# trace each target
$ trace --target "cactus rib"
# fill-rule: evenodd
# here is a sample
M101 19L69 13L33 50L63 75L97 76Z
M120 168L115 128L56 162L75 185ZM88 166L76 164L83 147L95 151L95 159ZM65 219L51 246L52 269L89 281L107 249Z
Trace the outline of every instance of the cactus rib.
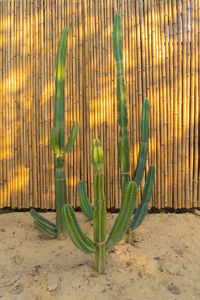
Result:
M47 224L55 229L56 229L56 225L47 219L38 214L35 209L31 209L30 212L31 216L36 220L38 219L39 220L42 222Z
M90 220L94 219L93 218L93 209L86 193L85 185L84 181L79 181L78 185L78 189L80 204L81 209L84 215Z
M67 204L63 206L62 211L63 218L69 235L73 243L82 251L87 254L93 253L96 252L96 248L93 242L84 234L79 225L77 221L76 216L71 206Z
M129 181L126 187L123 197L122 205L118 216L115 222L109 237L106 244L106 249L114 247L123 237L124 235L127 231L130 226L131 216L132 216L136 200L137 194L137 186L136 182L133 181Z
M35 227L39 229L41 231L46 235L51 238L56 238L58 234L57 230L50 226L49 226L46 224L42 222L38 219L34 219L34 223Z
M142 201L136 210L136 212L135 212L131 226L131 230L133 230L137 228L142 222L147 212L149 203L152 195L154 182L155 174L155 168L154 166L150 166L147 176L145 184L144 189L142 196Z

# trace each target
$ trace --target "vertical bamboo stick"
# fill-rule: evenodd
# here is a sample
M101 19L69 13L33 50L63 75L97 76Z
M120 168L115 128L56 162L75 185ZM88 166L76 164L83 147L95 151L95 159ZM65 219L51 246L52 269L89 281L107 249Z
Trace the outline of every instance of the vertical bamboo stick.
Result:
M198 1L198 64L199 62L198 69L198 74L199 88L198 93L200 96L200 4ZM198 207L200 207L200 173L199 171L198 180ZM198 117L199 119L200 122L200 112ZM199 108L200 106L200 100L199 102ZM200 131L200 128L199 129Z
M182 162L181 164L182 158L182 35L181 16L182 12L181 7L181 0L178 0L177 7L177 25L178 33L177 31L178 37L178 51L177 60L178 58L177 66L178 72L177 77L178 97L178 118L177 123L178 129L177 135L178 133L178 149L177 147L178 155L178 163L177 167L178 175L178 198L177 207L181 209L182 195L183 197L182 188Z
M150 110L151 108L150 89L150 81L149 62L149 55L148 50L149 52L148 45L148 38L149 40L148 31L148 8L147 1L145 0L144 3L144 27L145 45L145 63L146 81L146 95L142 96L148 98L150 102ZM148 152L147 162L146 166L146 170L148 170L149 166L149 163L151 166L151 140L150 140ZM150 127L150 133L151 131L151 121L149 125Z
M156 36L158 48L158 52L157 73L157 79L158 93L159 95L157 105L157 125L159 129L157 132L157 137L158 147L160 147L160 151L157 153L158 159L160 162L160 177L161 185L160 183L161 199L161 207L163 207L164 203L164 192L165 188L164 183L164 154L163 156L164 150L164 126L163 121L164 117L163 96L162 72L162 68L161 59L162 55L161 50L161 45L160 24L160 8L158 0L156 3L156 22L157 20L156 29Z
M183 60L182 83L183 87L182 92L183 90L182 97L182 116L183 114L182 123L182 207L186 207L186 191L188 183L186 179L187 174L186 165L186 159L187 161L186 152L186 142L187 144L186 137L186 129L187 131L186 122L186 102L187 84L186 86L187 80L187 72L186 74L187 68L187 54L186 50L187 36L187 32L186 11L186 0L183 0L182 5L182 13L183 43Z
M169 0L169 6L168 10L169 16L169 68L170 96L171 102L169 114L171 116L169 116L171 128L170 133L170 157L169 157L171 169L170 167L170 180L171 184L170 189L170 207L173 207L173 189L174 183L172 173L173 175L173 144L173 135L174 121L173 117L174 107L174 91L173 72L173 27L172 8L172 0Z
M165 197L165 206L171 207L171 192L170 194L171 186L171 136L171 130L170 109L171 105L170 92L170 84L169 71L170 67L169 62L169 15L168 7L169 8L168 2L170 1L166 0L164 2L164 5L165 15L164 22L165 50L166 71L166 106L167 114L166 118L167 126L166 124L167 130L167 178L168 182L167 191L168 189L167 194ZM167 195L167 200L166 198Z
M141 60L142 84L142 100L147 97L146 84L146 66L145 62L146 58L145 47L145 33L144 24L145 20L144 19L144 15L143 11L144 9L143 0L140 0L139 9L140 19L140 23L141 41ZM141 184L141 189L143 190L145 179L145 177L143 177ZM146 166L146 170L148 167L148 159L147 157Z
M115 201L115 207L118 208L120 207L120 196L119 177L118 157L117 153L118 137L118 131L117 112L117 98L116 85L117 87L116 80L116 68L114 60L113 49L113 44L112 40L113 32L113 21L114 15L117 11L117 5L116 1L110 3L112 3L112 10L114 14L112 14L110 25L111 29L111 36L110 34L111 43L110 41L111 47L111 54L112 52L111 59L111 66L112 86L112 93L114 94L113 105L114 114L113 119L114 127L113 131L114 139L114 168L115 188L114 195L116 200Z
M160 109L162 116L162 123L163 123L161 127L162 128L161 133L161 148L163 143L163 150L160 151L163 153L163 169L164 167L163 174L163 180L162 185L164 182L163 189L163 201L162 203L163 207L167 206L168 202L168 174L167 151L168 147L167 134L167 104L166 77L166 65L165 61L166 57L165 49L164 24L165 11L164 10L164 0L160 1L160 28L161 48L161 60L162 70L161 68L162 74L162 95ZM163 142L162 141L162 136L163 138ZM163 133L162 135L162 131L163 129Z
M150 108L149 106L150 112L150 137L149 146L150 160L152 165L155 165L155 148L154 129L154 116L153 112L154 108L153 103L153 68L152 61L153 63L152 54L152 28L151 9L151 2L149 1L147 1L147 7L148 21L147 25L148 31L148 46L149 66L149 93L148 93ZM152 206L155 206L155 187L153 192L151 202ZM148 87L148 81L147 83L147 89Z
M193 193L193 206L196 207L198 206L197 203L198 180L198 172L199 152L198 154L199 148L198 144L199 136L199 132L198 128L199 124L198 125L199 111L199 104L198 83L198 50L199 52L198 45L198 0L195 0L194 5L194 36L195 34L194 43L194 56L195 64L194 77L195 75L194 84L194 166Z
M0 200L0 208L3 208L4 206L3 187L3 87L1 83L0 85ZM0 82L3 82L3 3L1 0L0 5Z
M20 92L19 90L20 96L20 144L21 164L21 188L22 192L21 207L25 207L25 194L26 196L25 189L25 163L24 159L25 155L24 148L24 138L25 140L24 131L24 124L25 120L24 105L25 107L23 93L24 95L23 73L24 69L23 62L23 42L24 44L23 35L23 8L21 0L19 4L20 14L19 34L20 44L20 50L19 54L20 62L20 68L19 72L20 80Z
M142 72L141 53L141 44L140 25L140 0L137 0L136 3L136 22L137 38L137 42L136 40L137 46L137 67L138 85L138 121L139 125L137 130L140 137L140 128L141 120L142 102ZM139 139L138 137L137 146L137 155L139 152ZM140 203L141 199L141 193L139 193L138 196L138 203Z
M192 206L194 205L193 192L193 182L194 176L193 178L194 164L194 95L195 85L194 87L195 81L195 42L194 23L194 0L191 0L190 4L191 28L191 59L190 78L190 169L189 167L190 173L190 198L192 202L191 204Z
M157 208L161 208L160 201L160 189L159 185L160 175L158 171L157 160L157 141L156 143L157 131L158 129L156 125L157 118L156 109L157 97L156 78L156 62L157 56L156 41L155 37L156 33L155 26L156 28L155 17L155 1L151 0L151 17L152 25L151 23L152 41L152 75L153 73L152 83L153 93L152 91L153 109L153 132L154 148L153 150L154 158L153 162L155 166L156 170L155 187L154 186L155 194L156 196L157 194Z
M6 149L7 146L6 141L6 132L7 134L6 127L6 114L7 102L8 100L6 96L6 89L7 69L7 47L3 47L3 59L4 63L3 74L3 83L4 81L3 90L3 105L2 109L3 115L2 114L3 130L3 160L2 158L3 164L3 196L4 202L6 207L8 207L8 203L7 194L8 196L7 188L8 188L6 183L7 175L7 167L6 154L7 156ZM3 40L3 45L6 45L7 43L7 27L8 29L7 22L7 7L6 3L3 3L3 16L6 16L4 17Z
M6 27L7 32L7 36L6 40L7 44L6 55L7 64L6 73L6 89L7 87L6 96L6 165L7 171L6 169L7 175L6 179L7 191L7 206L9 207L11 203L10 200L10 174L10 156L11 158L10 148L11 144L10 139L10 125L9 127L10 121L10 97L11 93L10 88L10 80L8 80L10 73L10 2L6 2L7 8L7 29Z
M191 200L190 185L190 170L189 172L190 164L189 148L190 134L189 126L190 122L190 64L190 44L191 40L190 35L190 0L187 0L187 38L186 53L187 57L186 66L186 81L187 79L186 86L186 135L186 208L190 207Z
M29 173L28 152L28 136L27 115L27 84L26 86L27 80L27 68L26 59L26 55L27 27L27 20L26 5L26 1L24 1L22 10L23 12L23 63L23 88L24 86L23 93L23 103L24 111L23 109L24 122L23 126L24 142L24 154L23 161L24 159L25 181L25 195L23 201L23 207L28 208L30 207L29 198Z
M78 119L79 119L79 145L78 151L80 152L80 170L79 175L82 181L83 179L84 181L84 172L83 168L84 164L83 162L84 160L83 151L84 151L83 144L84 139L83 138L83 112L84 114L83 107L84 109L83 104L83 30L82 11L82 1L79 0L78 3L78 14L79 18L78 21L79 41L79 54L78 52L79 58L78 56L79 64L79 93L78 97L80 100L80 107Z
M177 92L178 91L177 84L177 72L178 74L177 65L177 31L176 24L177 26L176 5L176 0L173 0L172 3L173 24L173 68L174 66L173 73L173 83L174 91L173 89L174 103L174 140L173 138L174 144L174 155L173 166L174 186L174 193L173 197L174 201L173 206L176 210L178 206L177 200L178 198L178 183L177 164L178 158L177 147L178 139L177 141L178 135L178 129L177 125L178 113L177 101L178 97Z

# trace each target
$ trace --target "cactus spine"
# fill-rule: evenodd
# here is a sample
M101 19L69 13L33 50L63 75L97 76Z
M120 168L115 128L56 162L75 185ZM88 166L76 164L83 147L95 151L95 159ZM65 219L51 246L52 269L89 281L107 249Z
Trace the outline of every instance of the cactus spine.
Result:
M100 141L98 139L94 139L92 146L92 164L95 171L95 191L94 214L93 222L94 242L91 241L82 231L79 226L74 212L72 208L68 205L64 205L62 211L63 215L63 219L70 237L73 243L81 250L86 253L95 253L95 259L94 266L95 270L99 273L103 273L105 271L106 259L106 249L114 246L118 242L122 239L127 230L130 225L131 218L133 211L137 195L137 184L134 182L129 182L127 186L125 191L123 204L120 210L119 216L116 220L113 228L107 241L106 240L106 210L104 194L104 182L103 169L104 159Z
M67 203L67 193L66 180L64 166L64 155L70 151L74 143L76 136L78 128L78 124L76 121L73 125L71 133L66 145L64 145L64 124L65 120L64 115L65 98L64 94L65 76L66 51L68 36L68 28L66 27L62 30L62 34L58 46L56 60L55 85L55 93L54 126L51 130L51 147L54 154L55 195L56 207L56 225L42 217L33 209L30 212L34 219L34 223L36 227L48 236L53 238L64 232L65 226L64 228L61 212L63 205Z
M119 136L118 153L118 160L120 169L122 197L122 205L123 207L124 195L125 189L130 179L130 159L129 140L127 127L128 123L127 111L126 98L126 91L124 82L123 67L122 59L121 40L121 19L119 14L115 14L114 19L113 39L114 53L117 69L117 88L118 110L118 121L120 128ZM140 186L144 173L148 150L149 130L149 103L148 99L144 99L142 108L141 129L141 140L137 165L133 179L136 183L138 187ZM148 209L148 205L152 194L154 181L155 169L152 165L148 174L143 193L141 205L137 209L133 220L130 229L135 229L143 220L145 216Z

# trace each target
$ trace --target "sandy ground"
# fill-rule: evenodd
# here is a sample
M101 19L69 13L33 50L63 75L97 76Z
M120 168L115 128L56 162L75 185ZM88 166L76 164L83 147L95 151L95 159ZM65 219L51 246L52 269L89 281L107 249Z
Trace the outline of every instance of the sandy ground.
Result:
M190 214L149 214L143 223L132 235L132 240L138 241L134 245L122 243L116 246L112 251L107 254L107 273L102 275L96 274L93 269L93 255L85 255L76 248L68 237L64 240L52 240L47 238L33 226L31 216L27 213L12 213L0 215L0 299L33 300L44 300L48 299L63 300L67 299L86 300L116 299L131 300L135 299L140 300L165 300L177 299L196 300L200 298L200 215ZM76 213L84 231L91 237L93 232L90 224L81 213ZM115 219L115 215L107 214L107 227L109 231ZM53 221L55 220L55 213L45 213L44 216Z

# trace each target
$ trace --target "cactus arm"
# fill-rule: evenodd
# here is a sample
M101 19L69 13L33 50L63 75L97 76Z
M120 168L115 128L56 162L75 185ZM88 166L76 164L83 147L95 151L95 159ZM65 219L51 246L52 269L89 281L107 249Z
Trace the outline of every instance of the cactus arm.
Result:
M137 186L136 182L132 181L129 181L126 187L126 189L123 195L123 199L121 208L118 216L115 222L108 239L106 243L106 249L114 247L123 237L127 231L130 226L131 216L132 216L136 200L137 194Z
M148 151L149 130L149 102L147 98L143 101L142 111L141 128L141 141L140 146L138 159L137 166L135 171L134 178L133 180L137 182L138 187L141 183L144 173L145 167Z
M45 234L46 235L51 238L56 238L58 234L57 230L50 226L42 222L38 219L34 219L34 223L35 227Z
M78 126L78 122L74 122L72 128L71 133L66 145L65 145L64 149L63 153L64 151L64 154L68 153L71 149L73 145L77 134Z
M78 185L78 189L80 204L81 209L83 213L89 220L93 220L93 209L89 200L86 193L85 185L84 181L79 181Z
M141 141L144 143L148 143L149 137L149 101L146 97L143 102L142 108L142 112L141 127Z
M145 143L141 142L140 145L139 154L138 158L137 165L134 176L133 180L137 183L138 187L140 186L144 173L145 169L146 160L148 152L148 143Z
M44 223L45 223L55 229L56 229L56 225L50 221L43 217L39 214L33 209L31 209L30 212L31 216L35 219L33 220L37 220L37 219Z
M142 197L142 201L136 210L133 219L130 230L133 230L137 228L142 222L147 212L149 203L152 195L154 182L155 174L155 168L154 166L150 166L147 176L146 180Z
M95 254L95 263L94 268L100 273L104 272L105 268L105 259L106 254L105 250L106 230L106 211L104 195L103 179L103 175L100 171L96 171L98 172L95 172L95 193L94 214L93 224L94 232L94 240L97 246L97 250Z
M127 127L128 123L127 107L126 100L126 90L124 81L123 68L122 58L121 35L121 19L119 14L115 14L114 19L113 38L114 56L116 61L117 71L117 97L118 101L117 105L118 115L118 121L120 128L118 148L118 161L120 169L120 185L123 193L129 180L130 172L130 160L129 139Z
M97 249L95 255L95 261L94 268L100 273L104 272L105 268L106 252L105 253L106 230L106 210L104 194L104 179L102 170L103 168L104 159L103 155L103 151L101 147L101 143L98 139L94 139L92 146L92 164L95 171L95 175L94 184L95 190L94 213L93 223L94 235L94 240Z
M66 51L68 36L68 29L69 28L65 27L62 32L61 38L58 47L56 59L56 63L55 84L55 102L54 121L55 135L56 135L58 143L58 147L57 152L62 153L62 151L64 147L64 103L65 99L64 95L65 73L66 55Z
M62 209L62 213L63 219L69 235L72 241L75 245L78 248L85 253L88 254L96 252L96 248L93 242L84 234L79 225L77 221L76 216L71 206L67 204L68 205L64 205Z

